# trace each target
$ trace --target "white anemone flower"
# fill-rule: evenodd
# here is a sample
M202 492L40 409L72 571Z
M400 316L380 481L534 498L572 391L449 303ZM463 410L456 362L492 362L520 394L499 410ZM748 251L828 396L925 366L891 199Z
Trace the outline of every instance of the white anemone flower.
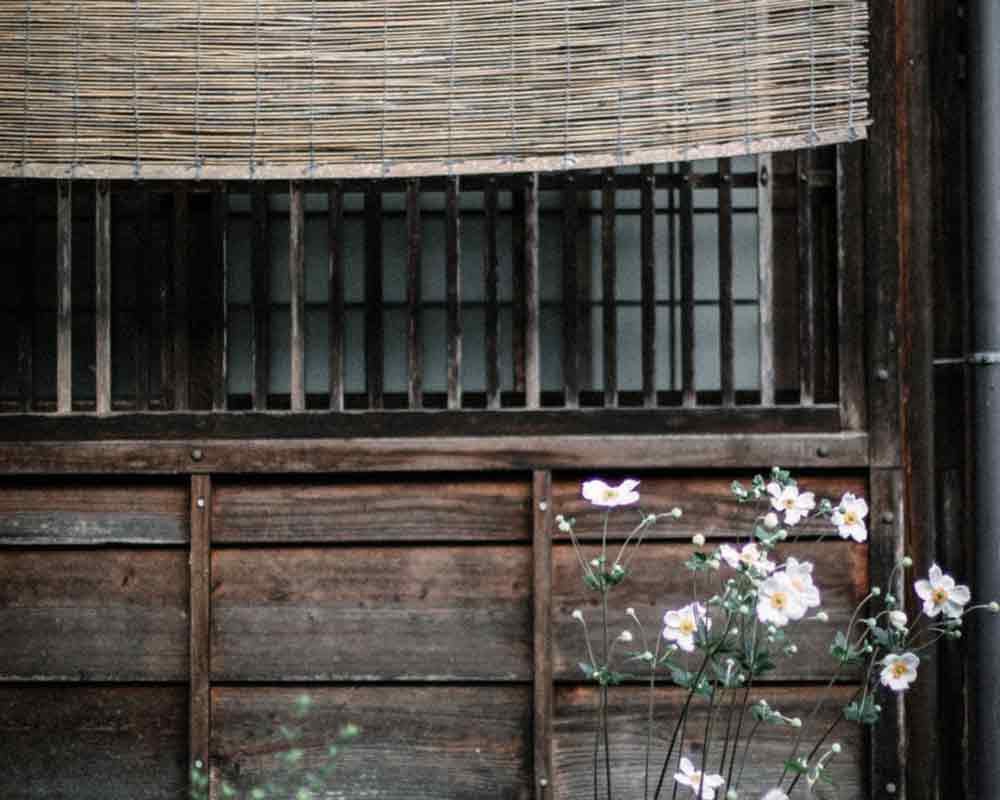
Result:
M799 562L795 557L790 557L786 560L784 574L789 583L798 594L807 608L820 606L820 594L818 589L814 584L812 575L813 569L813 564L807 561Z
M904 611L897 610L888 611L888 618L891 625L898 630L905 630L907 626L908 620L907 616Z
M632 479L627 479L617 486L612 486L599 479L593 479L582 483L582 496L596 506L609 508L633 504L639 500L639 494L634 489L639 485L639 481Z
M784 573L778 573L765 580L759 588L757 615L760 622L778 627L783 627L793 620L800 620L805 614L808 608L802 597Z
M756 543L749 543L739 551L728 545L721 545L720 554L722 558L730 567L737 569L741 564L760 573L769 574L775 570L776 565L767 558L767 554L760 549Z
M779 789L775 788L768 791L760 800L789 800L788 795Z
M664 625L663 636L666 640L675 642L679 648L687 652L693 652L695 648L694 637L698 630L699 623L703 621L706 631L711 629L711 620L706 614L705 607L699 603L693 603L675 611L667 611L663 619Z
M855 497L853 493L845 493L839 505L833 512L831 516L832 523L837 526L839 535L845 539L850 538L857 542L865 542L868 537L866 526L864 520L869 511L868 505L864 499Z
M695 768L690 760L685 757L680 760L680 772L674 774L674 778L677 783L689 787L694 791L695 797L699 797L703 800L714 800L717 791L726 781L718 774L704 774Z
M971 597L969 587L957 584L951 576L944 574L938 565L933 564L929 571L929 580L923 579L916 581L914 585L916 593L920 599L924 601L923 612L932 619L942 613L947 617L954 618L960 618L963 612L963 608L969 601Z
M920 660L915 654L908 652L901 655L897 654L891 654L887 656L880 662L883 666L880 676L880 683L898 692L907 690L912 682L917 678L917 670Z
M772 508L778 511L783 511L785 524L793 527L816 506L813 492L800 493L795 485L782 486L776 482L772 482L767 485L767 491L771 498Z

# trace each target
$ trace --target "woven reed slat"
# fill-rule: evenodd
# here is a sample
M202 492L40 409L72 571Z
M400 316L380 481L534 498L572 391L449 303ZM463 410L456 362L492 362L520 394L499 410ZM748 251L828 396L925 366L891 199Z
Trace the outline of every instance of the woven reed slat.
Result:
M586 168L735 155L861 139L868 124L868 0L8 0L0 5L0 175L29 177L282 179L401 176Z

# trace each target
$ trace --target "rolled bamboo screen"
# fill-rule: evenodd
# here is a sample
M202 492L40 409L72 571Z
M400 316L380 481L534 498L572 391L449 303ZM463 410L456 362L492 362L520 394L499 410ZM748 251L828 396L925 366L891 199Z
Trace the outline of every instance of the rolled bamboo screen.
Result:
M0 175L57 178L327 178L565 169L693 159L799 147L864 137L868 122L868 0L4 0L0 6Z

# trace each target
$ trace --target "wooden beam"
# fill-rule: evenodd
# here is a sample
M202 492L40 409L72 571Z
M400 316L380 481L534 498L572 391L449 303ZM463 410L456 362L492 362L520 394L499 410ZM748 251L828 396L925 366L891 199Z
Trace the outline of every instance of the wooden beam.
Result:
M867 423L864 361L865 347L864 208L864 170L862 142L837 146L837 223L838 265L837 271L838 319L838 365L839 397L842 425L845 430L863 430Z
M640 249L642 306L641 313L642 383L643 405L648 408L657 406L656 357L656 298L655 205L654 170L651 165L642 168L643 183L640 193L641 202L640 217Z
M539 272L539 175L533 172L528 178L528 182L524 192L524 284L525 304L524 308L525 382L526 407L530 409L540 408L541 385L540 368L540 295Z
M499 352L500 332L498 266L497 253L497 214L498 196L496 179L488 179L484 197L484 213L485 219L483 248L485 307L485 361L487 408L492 409L499 409L501 405L501 390Z
M733 213L732 190L732 169L731 160L727 158L719 160L718 221L719 304L720 318L719 355L720 359L720 378L722 401L723 406L733 406L735 402L734 370L735 362L734 333L733 277Z
M680 217L679 232L680 240L681 300L681 366L682 402L685 407L694 407L697 403L695 380L695 309L694 286L694 223L693 190L691 184L691 164L687 162L681 165L682 184L680 189L679 208Z
M564 177L563 203L562 258L562 357L564 406L568 408L579 408L580 325L579 278L579 267L577 253L577 232L579 220L579 198L573 174L568 172Z
M511 188L512 258L512 320L511 343L513 367L513 391L519 393L525 393L526 357L525 343L526 329L525 317L526 311L526 293L525 286L526 276L525 227L525 191L524 184L519 183Z
M420 409L423 404L423 361L421 331L422 255L423 246L420 201L420 179L413 179L407 182L406 202L407 250L407 384L408 406L412 409Z
M616 408L618 399L617 374L617 282L616 213L616 181L615 170L609 168L603 172L601 232L603 358L604 372L603 376L604 406L608 408Z
M552 777L553 708L554 702L552 647L552 528L553 514L551 494L553 476L547 471L535 471L533 475L533 636L534 667L533 674L533 757L536 800L547 800L553 796Z
M290 183L289 246L289 266L290 320L290 358L291 362L290 393L292 411L304 411L306 406L305 345L305 215L303 197L303 187L301 181L294 181Z
M329 241L328 264L329 299L329 408L333 411L344 411L344 337L345 333L344 292L344 249L343 188L341 182L335 182L328 193L328 225Z
M773 159L769 153L758 157L758 181L757 202L758 224L758 275L760 395L761 406L773 406L775 401L775 357L774 278Z
M447 408L458 409L462 406L461 369L462 353L461 276L459 181L458 177L450 177L446 185L446 213L445 224L446 228L445 257L447 309Z
M70 181L58 181L57 186L57 413L68 413L72 412L72 202L72 187Z
M96 413L109 414L112 408L112 340L112 325L111 218L112 214L110 189L107 181L99 181L95 187L95 275L96 373Z
M190 664L189 746L189 769L197 768L203 773L209 770L209 752L211 732L211 691L210 686L211 664L211 530L212 487L210 476L204 475L191 476L190 513Z
M814 403L816 388L816 365L820 356L817 346L815 305L816 291L815 225L812 202L811 174L815 164L814 151L807 150L796 153L797 187L797 226L799 289L799 404L808 406Z

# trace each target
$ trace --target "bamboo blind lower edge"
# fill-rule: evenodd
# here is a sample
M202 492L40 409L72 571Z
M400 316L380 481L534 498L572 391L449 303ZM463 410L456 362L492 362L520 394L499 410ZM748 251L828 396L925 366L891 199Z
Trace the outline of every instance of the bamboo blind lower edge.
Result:
M562 171L734 157L843 143L867 138L867 121L848 129L837 129L797 135L707 145L640 149L623 154L609 153L537 157L523 159L509 158L472 159L459 161L420 160L392 163L371 162L300 165L258 163L252 173L247 165L214 165L208 162L200 166L157 163L74 164L0 161L0 178L56 179L217 180L249 180L415 177L441 175Z

